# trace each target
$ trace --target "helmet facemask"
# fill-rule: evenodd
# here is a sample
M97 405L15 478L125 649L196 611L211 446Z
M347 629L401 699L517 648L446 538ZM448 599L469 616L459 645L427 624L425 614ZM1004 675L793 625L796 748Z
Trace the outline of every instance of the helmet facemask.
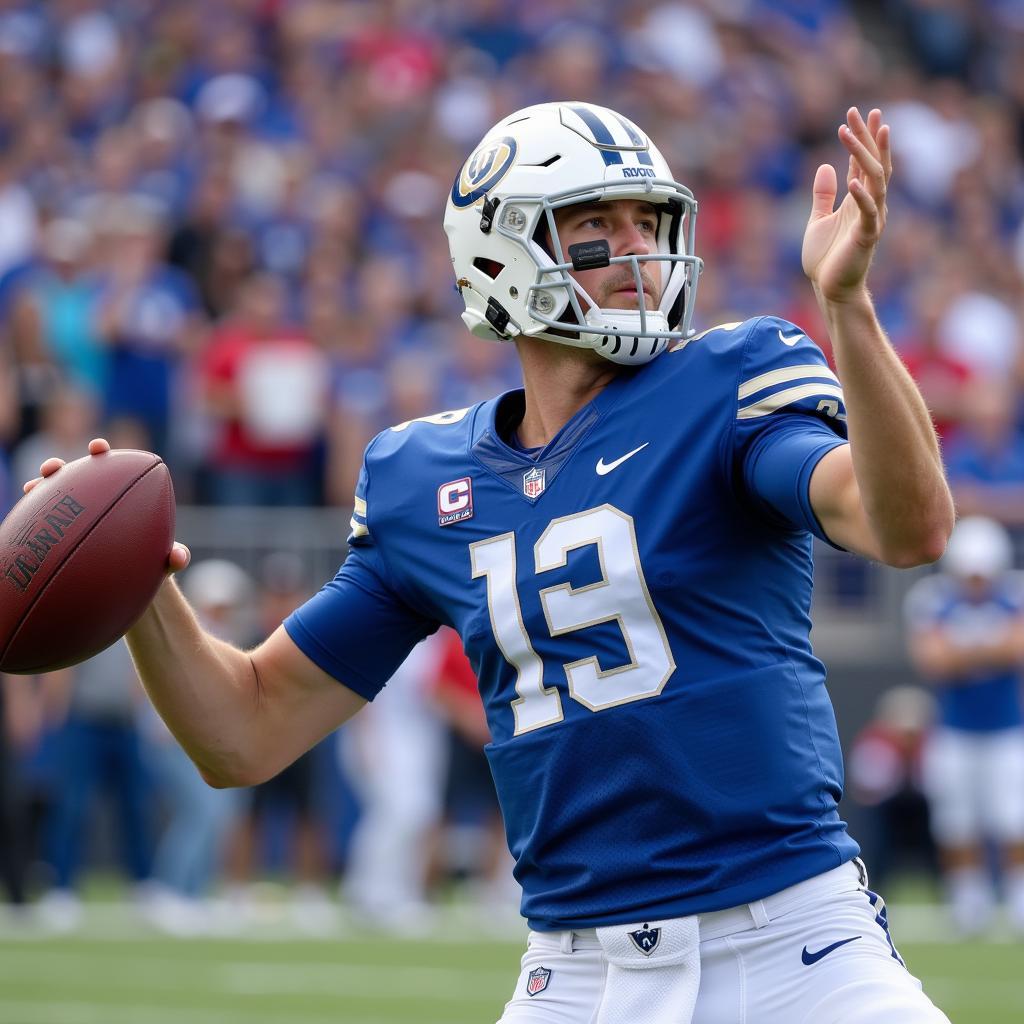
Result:
M651 195L637 195L635 183L620 191L602 184L547 197L539 203L538 227L532 244L538 246L538 237L547 237L551 248L540 246L541 254L533 253L538 264L535 281L528 290L527 305L533 317L547 328L535 336L593 350L613 361L626 364L647 362L662 351L671 340L689 337L693 297L702 262L692 255L695 221L695 204L688 193L667 200L657 195L667 186L682 189L674 183L651 182ZM575 205L593 202L595 191L602 202L622 198L650 200L659 213L655 252L612 256L607 242L600 240L564 246L558 231L556 212ZM605 307L587 291L572 273L610 266L627 267L636 288L638 308ZM644 287L642 268L649 274L653 266L661 270L658 303L654 307ZM514 196L506 201L513 206Z

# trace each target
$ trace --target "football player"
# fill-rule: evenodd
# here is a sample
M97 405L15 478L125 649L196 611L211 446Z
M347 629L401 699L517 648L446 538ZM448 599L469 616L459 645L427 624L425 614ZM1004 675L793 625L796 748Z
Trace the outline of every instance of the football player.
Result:
M957 523L942 563L943 572L922 579L907 593L906 606L910 654L918 671L936 687L940 719L924 751L923 780L930 806L932 831L940 850L954 924L967 935L987 928L995 905L983 844L994 841L1002 853L1004 891L1013 927L1024 934L1024 710L1021 699L1021 669L1024 664L1024 574L1013 570L1013 548L1006 530L993 519L974 515Z
M809 640L812 536L897 567L934 561L944 548L954 514L928 412L878 324L865 281L884 224L891 141L880 112L849 111L837 134L848 154L847 193L836 208L837 176L829 164L818 168L802 257L832 337L839 377L800 327L769 315L696 333L690 326L701 265L695 250L697 204L641 129L614 111L577 101L530 106L498 122L468 159L452 186L444 222L470 331L517 346L525 387L477 405L389 428L369 444L357 490L348 557L335 578L255 651L242 653L204 635L173 582L164 587L128 638L148 693L212 785L246 785L271 775L375 696L415 642L444 623L457 629L478 678L493 741L487 747L532 935L503 1023L774 1022L934 1024L948 1020L921 991L889 941L884 905L869 889L838 809L842 769L833 711ZM183 568L188 551L177 547L170 568Z

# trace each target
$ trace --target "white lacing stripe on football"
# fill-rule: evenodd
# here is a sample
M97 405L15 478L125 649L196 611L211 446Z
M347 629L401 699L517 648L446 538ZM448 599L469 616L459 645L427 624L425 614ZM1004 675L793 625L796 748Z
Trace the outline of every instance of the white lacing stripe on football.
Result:
M739 387L737 396L740 401L761 390L779 384L797 380L822 379L831 381L838 385L840 382L834 373L826 367L819 364L804 364L785 367L762 374L745 382Z
M840 387L821 383L811 383L777 392L739 410L737 416L740 420L760 417L769 415L788 405L809 397L819 396L831 396L838 398L840 402L844 401L843 392Z

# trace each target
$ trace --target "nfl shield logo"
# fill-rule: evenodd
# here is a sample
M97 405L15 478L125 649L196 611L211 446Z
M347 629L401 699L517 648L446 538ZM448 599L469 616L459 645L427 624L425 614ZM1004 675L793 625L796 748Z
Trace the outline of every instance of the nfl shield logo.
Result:
M536 467L524 474L523 479L523 489L525 496L532 500L534 500L540 496L545 488L545 469Z
M648 928L646 923L643 928L628 933L630 938L637 950L645 956L650 956L658 946L660 941L660 928Z
M532 997L544 991L547 987L552 971L541 966L530 972L528 976L527 987L527 994Z

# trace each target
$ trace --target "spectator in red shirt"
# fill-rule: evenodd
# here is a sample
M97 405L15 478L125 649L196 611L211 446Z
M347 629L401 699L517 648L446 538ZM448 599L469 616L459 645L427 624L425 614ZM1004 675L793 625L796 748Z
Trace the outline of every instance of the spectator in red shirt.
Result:
M323 353L303 333L287 324L285 313L285 286L279 277L257 273L239 289L237 307L215 332L199 367L206 407L220 426L209 461L208 493L214 504L288 506L317 504L320 499L319 459L326 414L326 363Z
M963 418L967 386L972 374L970 367L944 350L938 332L939 322L946 308L946 285L941 276L921 283L913 296L916 330L914 337L901 347L901 357L908 370L914 378L931 412L938 434L943 442L949 441L955 434Z
M926 867L933 876L937 875L936 851L930 836L928 808L922 782L922 753L934 716L934 701L929 693L917 686L897 685L883 692L878 700L873 717L855 737L848 760L849 796L863 808L864 820L861 834L864 857L870 857L872 880L888 877L898 868Z

